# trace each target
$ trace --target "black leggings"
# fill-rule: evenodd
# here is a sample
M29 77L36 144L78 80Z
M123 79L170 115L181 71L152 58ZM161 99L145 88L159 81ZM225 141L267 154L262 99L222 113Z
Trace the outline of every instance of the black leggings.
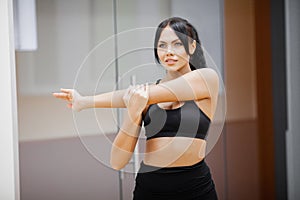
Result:
M173 167L161 168L147 165L142 162L140 169L137 175L136 180L135 188L133 194L133 200L218 200L215 188L214 183L211 177L210 171L204 160L203 160L198 163L194 165L190 166L178 167Z

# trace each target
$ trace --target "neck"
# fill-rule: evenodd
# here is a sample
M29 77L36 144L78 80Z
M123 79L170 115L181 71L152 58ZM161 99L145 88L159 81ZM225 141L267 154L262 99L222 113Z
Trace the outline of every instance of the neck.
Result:
M167 71L167 73L165 77L164 76L163 80L167 81L175 79L187 73L193 71L190 68L189 64L187 64L187 65L181 68L180 70L176 71Z

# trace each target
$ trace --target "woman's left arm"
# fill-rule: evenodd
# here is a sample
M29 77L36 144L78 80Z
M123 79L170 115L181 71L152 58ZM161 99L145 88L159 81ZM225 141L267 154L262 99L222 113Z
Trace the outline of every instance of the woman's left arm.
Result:
M219 79L217 73L213 70L209 68L205 68L192 71L183 75L178 78L149 87L149 99L148 104L153 104L161 102L168 102L181 101L194 100L209 99L216 100L218 95L219 83Z
M127 91L123 97L123 100L127 108L124 113L124 120L120 130L117 135L113 143L111 151L111 157L110 162L113 169L119 170L126 166L126 165L130 160L134 151L140 132L141 127L142 123L142 113L145 109L147 105L148 99L148 85L144 86L138 86L128 88Z
M124 115L125 115L123 123L112 145L110 161L111 167L116 170L119 170L125 167L128 162L130 161L140 134L141 124L142 119L141 115L136 117L136 118L129 117L127 110L125 110Z
M219 79L217 73L213 69L209 68L201 68L203 69L198 69L185 74L175 79L168 81L155 85L156 84L149 85L149 98L147 104L153 104L163 102L172 102L179 101L196 100L207 99L216 100L218 95L219 85ZM118 90L111 92L97 95L89 98L94 99L94 107L99 108L104 106L115 107L125 107L124 101L121 101L125 90ZM108 99L111 100L109 104L107 101ZM89 103L90 106L93 103Z

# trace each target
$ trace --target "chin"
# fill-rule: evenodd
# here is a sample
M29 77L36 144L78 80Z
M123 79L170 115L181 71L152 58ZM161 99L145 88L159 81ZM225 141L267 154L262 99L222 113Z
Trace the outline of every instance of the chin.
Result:
M170 66L164 66L164 67L167 71L171 71L174 72L179 70L179 68Z
M178 69L182 68L176 65L170 65L172 66L165 64L163 64L163 66L166 70L175 71L180 70Z

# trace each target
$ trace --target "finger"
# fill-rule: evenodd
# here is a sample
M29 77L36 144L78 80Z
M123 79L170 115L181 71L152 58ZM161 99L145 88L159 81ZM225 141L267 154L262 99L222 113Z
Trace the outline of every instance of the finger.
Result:
M129 96L133 94L133 89L135 88L131 87L128 92L128 94Z
M142 88L144 92L147 92L147 84L149 83L145 83L144 85L143 83L143 88Z
M68 95L69 94L63 93L53 93L53 96L58 97L56 98L67 99Z
M72 108L72 104L70 103L71 104L67 104L68 109L69 108Z
M72 102L73 98L69 95L71 94L65 93L53 93L53 96L60 99L70 102Z
M142 84L140 90L142 95L144 96L146 91L145 86L145 84Z
M136 90L139 91L141 91L143 89L143 85L140 85L140 84L136 86Z
M142 84L138 85L136 87L135 93L137 94L141 94L139 95L143 96L144 90L144 85Z
M133 85L131 89L131 92L132 94L138 92L138 86L140 85Z
M67 95L67 100L71 102L73 101L73 95L69 93Z
M72 93L73 90L71 89L67 89L61 88L60 90L65 93Z
M136 92L138 91L139 87L139 85L135 85L133 91Z
M59 96L59 94L57 93L52 93L53 96L58 98Z
M126 90L123 96L123 99L125 99L129 96L130 92L130 85Z
M142 90L145 91L146 91L146 84L148 83L142 85Z
M137 85L136 90L135 88L135 93L141 94L143 91L142 85Z
M126 96L125 94L124 96L127 101L129 101L129 100L134 93L135 91L134 90L134 86L132 85L130 85L128 89Z
M146 83L145 88L145 92L147 97L149 97L149 83Z
M144 86L144 84L140 84L139 87L139 89L143 90Z

